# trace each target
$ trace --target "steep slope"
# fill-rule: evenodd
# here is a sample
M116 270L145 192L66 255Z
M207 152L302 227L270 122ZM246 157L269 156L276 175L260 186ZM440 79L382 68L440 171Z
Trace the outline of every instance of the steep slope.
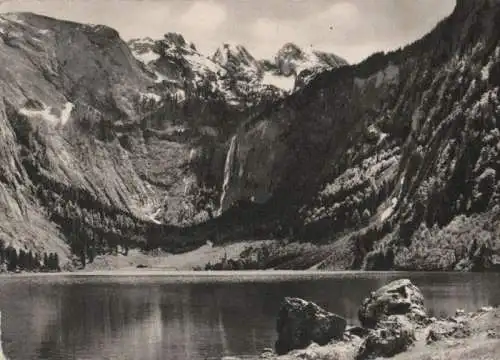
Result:
M149 80L138 68L124 43L120 41L116 31L102 26L87 26L54 20L29 14L7 14L0 17L1 38L0 51L2 66L0 71L1 115L2 148L1 195L2 203L1 236L3 240L17 246L25 246L57 251L63 256L68 254L63 243L56 240L62 238L60 231L50 220L34 194L39 184L33 183L34 169L27 164L35 163L37 176L42 177L44 182L63 185L71 183L74 188L90 188L97 198L103 199L103 203L122 208L127 206L118 194L117 188L125 186L120 173L113 165L105 178L98 170L82 176L80 172L82 164L77 157L71 155L72 150L66 139L77 135L71 127L76 115L93 111L106 115L110 121L126 116L133 117L135 113L128 100L136 89L146 89ZM100 182L108 184L114 188L109 197L102 196L106 186L99 187ZM106 67L118 65L114 73L108 74Z
M345 67L319 75L299 91L245 124L234 138L226 166L226 177L221 207L225 210L247 201L262 205L250 206L265 214L270 229L281 229L282 236L292 235L295 239L335 243L334 248L319 268L471 269L492 268L500 252L500 182L500 135L498 119L500 112L498 93L500 77L500 49L498 29L500 25L500 2L496 0L459 0L453 13L424 38L400 50L387 54L375 54L357 66Z
M2 64L0 71L0 131L2 139L0 146L0 238L4 243L36 252L58 252L62 263L70 259L70 250L84 259L99 253L135 245L152 246L148 241L169 243L165 237L174 227L168 225L183 225L204 220L210 216L214 188L222 176L223 170L225 135L213 126L225 122L230 115L235 123L239 112L224 115L225 105L186 95L181 105L177 97L156 81L157 77L137 60L115 30L102 26L92 26L57 20L29 13L4 14L0 18L0 57ZM224 129L231 131L231 123L227 122Z

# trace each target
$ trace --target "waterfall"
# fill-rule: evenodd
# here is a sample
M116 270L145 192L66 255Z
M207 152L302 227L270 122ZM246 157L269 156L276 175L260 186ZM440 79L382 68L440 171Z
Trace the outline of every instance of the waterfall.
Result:
M230 184L231 177L233 170L236 153L237 147L237 137L235 134L231 139L230 146L226 156L224 171L224 178L222 190L222 194L220 199L220 203L219 214L224 210L227 200L227 194Z

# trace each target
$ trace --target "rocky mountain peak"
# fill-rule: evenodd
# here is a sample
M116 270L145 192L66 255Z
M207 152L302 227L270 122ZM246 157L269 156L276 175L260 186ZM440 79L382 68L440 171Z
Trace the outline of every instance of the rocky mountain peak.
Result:
M242 45L229 43L223 43L215 52L212 56L211 59L225 68L235 71L243 67L251 67L258 68L258 63L248 50Z
M164 40L168 43L178 47L183 47L187 46L186 40L185 39L182 34L170 32L164 35Z
M286 57L296 59L302 59L304 56L304 51L297 45L293 43L290 42L285 44L278 50L277 57Z
M288 76L294 73L297 75L303 70L316 68L324 70L335 67L343 66L349 64L345 60L333 54L316 50L312 48L305 50L293 43L287 43L278 51L275 57L275 63L280 72L285 75Z

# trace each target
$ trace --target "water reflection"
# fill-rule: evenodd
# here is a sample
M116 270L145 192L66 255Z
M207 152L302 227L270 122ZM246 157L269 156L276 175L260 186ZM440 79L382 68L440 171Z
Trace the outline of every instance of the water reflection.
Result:
M124 279L86 277L72 278L59 277L41 278L27 278L5 277L0 279L0 308L4 314L3 329L4 352L14 360L49 359L54 360L83 359L139 359L146 360L169 359L174 360L219 358L223 355L257 354L275 342L275 318L283 296L296 296L311 300L348 318L349 322L356 323L358 305L367 294L394 278L399 278L404 275L391 273L336 274L316 280L300 278L267 281L257 280L246 282L182 282L160 277L154 279L141 277ZM473 310L481 306L500 303L499 275L493 274L404 274L421 287L426 297L426 306L436 314L448 314L458 308Z

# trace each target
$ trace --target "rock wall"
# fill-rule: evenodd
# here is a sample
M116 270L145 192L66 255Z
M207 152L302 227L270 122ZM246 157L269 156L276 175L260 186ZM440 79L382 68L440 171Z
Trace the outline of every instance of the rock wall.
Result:
M500 6L497 1L459 2L454 12L425 37L402 49L386 54L375 54L360 64L321 74L308 86L247 123L238 138L239 150L235 160L243 170L229 182L232 202L256 200L262 193L282 222L294 228L295 238L319 241L343 241L352 251L347 255L350 268L391 268L452 269L469 256L467 250L474 236L494 253L498 253L499 187L498 167L499 163L499 96L500 43L497 28L500 23ZM467 229L467 235L459 240L453 238L457 226ZM327 268L334 264L327 258L321 266Z

